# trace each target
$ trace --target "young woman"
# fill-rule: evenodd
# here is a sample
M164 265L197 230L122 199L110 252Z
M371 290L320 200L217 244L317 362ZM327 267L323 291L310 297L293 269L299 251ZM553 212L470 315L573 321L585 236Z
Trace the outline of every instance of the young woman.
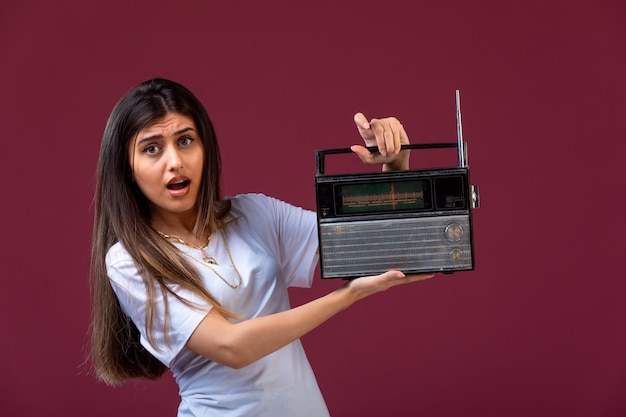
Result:
M433 275L406 276L398 271L352 280L336 291L299 307L290 308L287 290L288 286L310 286L317 261L316 214L260 194L249 194L223 199L220 190L220 156L214 130L204 107L188 89L170 80L152 79L134 88L116 104L105 128L99 160L91 268L93 315L92 356L98 376L111 385L133 378L158 379L169 367L179 385L181 398L178 416L214 415L227 416L320 416L329 415L299 338L360 299L393 286L422 280ZM408 169L408 152L399 149L409 138L396 118L368 120L358 112L354 121L367 146L377 145L380 152L372 154L359 144L351 149L367 164L382 163L384 169Z

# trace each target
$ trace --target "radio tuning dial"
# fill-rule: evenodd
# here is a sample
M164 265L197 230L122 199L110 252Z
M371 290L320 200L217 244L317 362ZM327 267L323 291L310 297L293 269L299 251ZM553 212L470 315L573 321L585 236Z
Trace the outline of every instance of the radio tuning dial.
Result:
M456 248L452 250L449 253L451 261L455 262L459 262L461 260L462 256L462 251Z
M464 233L463 229L460 225L456 223L453 223L448 225L445 229L445 235L448 240L452 242L459 242L462 238Z

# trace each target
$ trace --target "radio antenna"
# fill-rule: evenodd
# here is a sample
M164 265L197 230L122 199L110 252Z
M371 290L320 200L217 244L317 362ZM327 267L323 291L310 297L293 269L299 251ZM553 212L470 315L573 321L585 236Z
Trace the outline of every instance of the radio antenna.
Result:
M460 96L460 91L456 89L456 108L457 130L457 143L459 163L460 167L467 167L466 154L466 149L465 144L463 140L462 123L461 117Z

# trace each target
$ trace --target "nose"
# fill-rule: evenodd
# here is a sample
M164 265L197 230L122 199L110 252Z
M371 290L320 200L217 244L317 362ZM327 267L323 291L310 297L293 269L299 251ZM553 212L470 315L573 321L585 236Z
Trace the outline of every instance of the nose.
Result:
M178 149L174 146L168 146L165 153L167 167L168 171L176 171L182 168L182 164L183 162L182 157Z

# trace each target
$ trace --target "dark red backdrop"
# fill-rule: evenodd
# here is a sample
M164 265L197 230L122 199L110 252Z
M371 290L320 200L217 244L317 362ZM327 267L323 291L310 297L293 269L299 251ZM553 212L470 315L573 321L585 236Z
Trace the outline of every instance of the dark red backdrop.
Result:
M95 168L103 126L114 103L128 88L151 76L171 77L196 91L215 121L225 161L225 188L229 194L258 191L313 209L314 150L358 143L351 115L360 110L371 116L398 115L414 142L455 140L454 89L461 89L464 125L473 179L481 188L483 208L475 212L477 271L442 277L365 300L303 338L333 416L622 416L626 414L626 315L624 266L624 105L626 62L626 7L622 1L414 1L218 2L180 1L35 2L11 0L0 5L0 125L2 129L1 272L0 414L8 416L77 415L101 416L174 415L179 398L170 376L157 383L133 383L113 389L95 381L84 364L89 311L87 278ZM314 289L292 291L295 305L327 292L341 283L316 281Z

